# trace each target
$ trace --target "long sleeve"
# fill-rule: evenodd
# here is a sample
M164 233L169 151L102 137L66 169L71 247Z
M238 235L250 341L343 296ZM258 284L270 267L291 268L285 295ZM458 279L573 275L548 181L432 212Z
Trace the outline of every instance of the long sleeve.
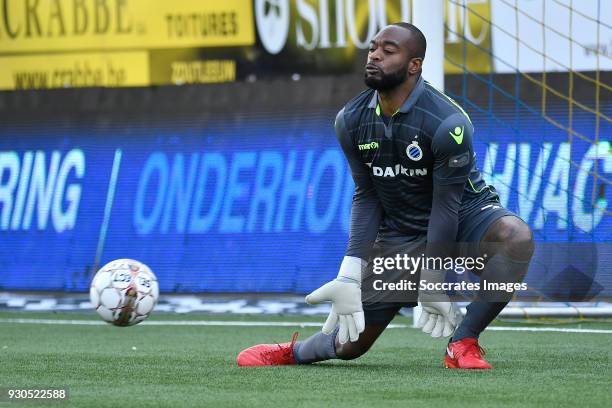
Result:
M336 116L335 127L336 135L346 157L350 168L355 185L355 191L353 196L348 246L346 252L346 256L352 256L367 260L373 244L376 238L379 226L383 216L383 209L372 182L369 169L360 159L356 148L346 128L344 116L344 108Z
M433 189L432 206L427 235L427 256L451 256L457 235L459 218L458 214L465 184L467 182L473 158L473 150L472 143L473 127L468 118L460 114L454 114L441 123L434 136L432 147L435 158L433 177Z
M459 218L458 214L464 188L464 182L444 185L434 185L433 197L431 214L427 234L427 256L439 256L443 257L452 255L454 243L457 235Z

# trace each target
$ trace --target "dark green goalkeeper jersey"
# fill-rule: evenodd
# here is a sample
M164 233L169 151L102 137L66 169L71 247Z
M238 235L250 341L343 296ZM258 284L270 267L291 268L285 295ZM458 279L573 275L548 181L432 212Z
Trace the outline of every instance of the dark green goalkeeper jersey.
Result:
M427 236L427 242L455 241L459 214L462 209L478 206L490 198L494 190L487 186L477 167L473 144L474 127L465 111L454 101L432 86L421 77L408 98L392 117L385 118L380 109L377 92L370 89L363 92L347 103L337 116L335 126L337 136L349 163L356 186L353 201L350 236L347 255L364 258L379 232L392 231L408 236Z

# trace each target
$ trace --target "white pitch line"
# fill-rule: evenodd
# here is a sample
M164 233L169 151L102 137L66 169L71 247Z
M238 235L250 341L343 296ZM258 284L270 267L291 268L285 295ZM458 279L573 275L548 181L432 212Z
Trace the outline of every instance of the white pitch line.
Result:
M181 321L169 320L167 321L147 321L142 323L142 325L153 326L226 326L259 327L322 327L321 323L313 322L292 322L282 321L278 322L270 321L227 321L205 320ZM486 329L489 331L506 331L529 332L549 332L572 333L612 334L612 330L606 329L555 328L543 327L517 327L493 326ZM109 325L100 320L73 320L51 319L20 319L0 318L0 323L13 324L38 324L61 325ZM390 324L387 328L393 329L402 328L412 328L412 325L400 324Z
M153 326L232 326L255 327L322 327L321 323L313 322L287 322L255 321L251 322L243 321L237 321L195 320L175 321L169 320L167 321L147 321L142 323L142 325ZM51 319L0 319L0 323L33 324L66 325L108 325L108 323L98 320L73 320ZM410 326L401 324L390 324L387 328L406 328Z
M604 329L591 329L569 328L560 328L538 327L516 327L496 326L492 326L485 329L488 331L516 331L539 332L551 332L574 333L591 333L608 334L612 334L612 330Z

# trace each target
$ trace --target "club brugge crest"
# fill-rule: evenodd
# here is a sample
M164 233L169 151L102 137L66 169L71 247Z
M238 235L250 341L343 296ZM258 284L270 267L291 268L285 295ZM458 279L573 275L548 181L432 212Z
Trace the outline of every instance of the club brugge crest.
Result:
M418 161L422 158L423 154L422 150L419 145L417 141L413 141L412 143L407 146L406 151L408 158L414 161Z

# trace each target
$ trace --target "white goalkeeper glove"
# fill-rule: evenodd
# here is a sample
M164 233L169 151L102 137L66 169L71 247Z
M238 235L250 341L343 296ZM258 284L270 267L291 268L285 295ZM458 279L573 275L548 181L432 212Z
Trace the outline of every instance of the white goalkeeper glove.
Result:
M337 324L339 325L338 337L340 344L345 344L350 338L351 343L357 341L360 333L364 331L365 327L365 320L362 306L361 291L361 278L362 270L365 266L365 261L356 257L345 256L342 262L337 278L327 283L306 296L305 301L309 304L313 305L328 301L332 303L331 311L321 331L326 334L331 334L334 330Z
M453 333L462 320L462 316L460 310L449 298L445 291L419 291L419 302L422 309L420 317L417 323L417 327L422 329L423 332L429 334L435 338L442 336L447 337ZM427 270L421 270L421 280L425 280L428 283L444 283L445 271Z

